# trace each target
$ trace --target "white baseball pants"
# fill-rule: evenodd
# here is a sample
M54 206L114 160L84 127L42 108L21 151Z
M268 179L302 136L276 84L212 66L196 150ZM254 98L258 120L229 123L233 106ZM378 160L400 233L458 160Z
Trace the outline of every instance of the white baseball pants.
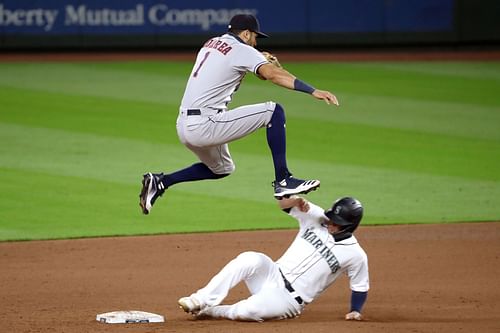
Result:
M285 288L285 284L278 266L273 260L264 254L256 252L244 252L230 262L216 275L210 281L205 287L190 295L202 303L203 310L200 314L218 318L225 318L233 320L252 321L260 321L272 319L283 319L298 316L304 308L304 304L299 304L291 293ZM230 289L243 280L252 295L248 298L232 305L219 305L227 295Z

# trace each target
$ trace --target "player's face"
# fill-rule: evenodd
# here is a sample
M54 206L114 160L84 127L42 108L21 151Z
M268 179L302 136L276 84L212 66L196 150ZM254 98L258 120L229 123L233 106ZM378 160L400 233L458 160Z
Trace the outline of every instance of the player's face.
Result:
M328 227L328 231L331 235L332 234L336 232L340 231L340 227L334 224L329 223L327 226Z
M254 32L250 32L250 37L248 43L250 46L255 47L257 46L257 34Z
M256 33L249 30L244 30L239 36L246 44L251 46L254 47L257 45L257 40L256 42L257 35Z

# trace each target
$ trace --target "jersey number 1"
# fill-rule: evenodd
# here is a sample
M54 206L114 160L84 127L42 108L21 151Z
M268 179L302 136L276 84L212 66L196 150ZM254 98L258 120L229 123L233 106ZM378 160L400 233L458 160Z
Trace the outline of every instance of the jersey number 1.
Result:
M204 63L207 59L210 53L211 52L206 52L203 59L202 60L199 65L195 72L194 71L193 77L195 77L195 79L198 75L198 73Z

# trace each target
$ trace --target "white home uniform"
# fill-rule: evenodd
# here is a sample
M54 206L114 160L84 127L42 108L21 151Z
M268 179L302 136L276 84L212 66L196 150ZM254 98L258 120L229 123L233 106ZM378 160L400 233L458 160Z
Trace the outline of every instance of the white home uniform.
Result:
M300 229L294 241L280 259L275 262L265 254L254 252L244 252L230 262L203 288L191 295L206 307L198 314L235 320L249 320L260 321L270 319L282 319L299 315L306 304L313 301L343 273L349 277L351 291L366 292L369 288L368 257L354 236L337 242L322 224L325 220L323 209L309 202L310 210L304 213L295 207L289 213L299 221ZM233 305L219 305L227 295L230 289L240 282L244 280L252 296Z
M216 174L227 174L234 171L234 165L228 149L227 143L243 137L268 124L275 108L275 102L268 102L259 104L244 106L231 110L227 110L227 105L231 101L233 93L237 90L247 71L257 74L257 69L268 61L259 51L243 42L236 36L229 34L225 34L221 36L213 38L206 42L199 52L184 93L177 122L177 131L181 142L191 150Z

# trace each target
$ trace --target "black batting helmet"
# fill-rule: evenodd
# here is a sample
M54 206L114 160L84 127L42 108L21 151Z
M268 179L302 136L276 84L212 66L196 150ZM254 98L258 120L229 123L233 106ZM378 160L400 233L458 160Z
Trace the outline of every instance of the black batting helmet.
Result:
M343 197L334 202L333 206L329 209L325 211L325 215L332 223L337 225L341 227L341 232L348 233L354 232L359 225L361 221L363 214L363 207L360 201L352 197Z

